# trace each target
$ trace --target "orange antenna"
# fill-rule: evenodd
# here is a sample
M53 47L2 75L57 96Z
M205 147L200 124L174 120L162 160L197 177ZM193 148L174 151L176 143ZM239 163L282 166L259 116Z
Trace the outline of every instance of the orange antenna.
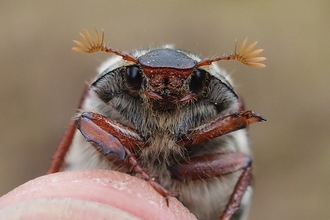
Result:
M137 62L136 58L130 55L111 48L104 45L104 31L102 31L102 34L100 38L100 36L96 28L95 29L95 41L93 38L90 33L86 30L85 29L85 34L80 33L81 36L85 42L83 44L83 42L76 40L72 41L80 47L73 47L72 50L76 52L85 53L94 53L99 51L108 53L112 53L122 57L124 60L133 62Z
M245 49L247 38L242 42L238 52L237 51L237 39L235 42L234 50L234 54L229 55L227 56L210 58L201 60L197 65L197 67L199 67L209 65L214 62L220 61L223 60L236 60L248 66L258 68L263 68L267 66L261 62L267 59L264 57L255 57L258 55L262 52L263 52L263 49L259 49L252 51L252 50L258 42L257 41L253 43L250 45Z

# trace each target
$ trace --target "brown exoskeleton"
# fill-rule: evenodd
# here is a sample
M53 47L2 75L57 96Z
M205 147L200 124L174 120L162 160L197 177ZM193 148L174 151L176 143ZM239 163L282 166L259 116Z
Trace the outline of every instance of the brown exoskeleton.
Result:
M82 169L111 169L139 176L146 181L158 192L165 197L176 196L199 219L246 219L246 212L252 189L250 185L251 175L251 162L246 127L251 123L263 121L263 117L251 111L245 111L239 98L233 89L231 80L227 74L216 66L215 62L223 60L237 60L248 66L259 68L266 66L258 62L264 61L265 57L256 57L263 49L252 51L256 42L245 49L246 39L237 51L236 44L234 54L227 56L202 59L189 52L166 47L154 49L138 50L128 54L112 49L104 45L104 32L100 37L96 29L96 41L92 38L89 32L81 35L86 44L75 40L78 47L73 48L74 52L91 53L99 51L116 54L116 57L110 58L101 68L99 74L87 89L79 108L83 111L68 129L54 157L49 173L65 170Z

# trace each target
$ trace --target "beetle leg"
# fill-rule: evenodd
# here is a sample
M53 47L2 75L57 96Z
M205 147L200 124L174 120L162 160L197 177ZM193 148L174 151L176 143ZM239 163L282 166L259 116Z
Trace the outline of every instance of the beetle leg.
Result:
M243 170L242 174L236 184L235 188L225 209L220 219L223 220L227 220L231 219L233 215L238 209L242 198L246 190L250 183L252 175L251 161L250 157L249 157L244 154L239 152L234 153L218 154L212 154L194 157L189 161L184 161L177 165L170 168L173 178L183 181L184 179L192 180L210 178L218 176L222 176L227 174L232 173L238 170Z
M226 134L246 127L248 125L257 122L265 121L265 119L260 115L252 111L245 111L243 112L229 115L212 121L208 123L202 125L190 131L187 135L177 142L180 146L188 146L197 144Z
M221 220L230 220L235 213L238 209L244 194L247 188L250 184L252 177L252 169L251 164L250 166L245 168L239 179L236 184L234 190L226 207L220 219Z
M203 179L212 177L225 175L250 166L251 162L251 158L240 152L234 152L236 153L214 154L209 154L201 156L193 157L188 161L182 161L181 163L171 167L170 169L172 174L172 177L181 181L186 179L193 180Z
M167 206L168 204L168 196L177 196L177 194L170 192L163 187L147 174L139 164L135 156L131 153L130 148L140 147L144 147L146 144L141 137L137 134L135 130L117 122L114 120L93 112L83 112L76 122L77 127L88 142L90 142L97 148L102 148L102 153L106 156L111 153L115 154L120 158L113 162L116 164L121 164L125 166L129 165L133 168L136 173L140 175L142 179L146 181L160 194L166 198Z
M174 197L178 196L178 194L174 192L171 192L166 189L157 182L147 174L139 164L135 156L126 148L125 147L125 151L127 156L128 161L133 167L133 168L136 173L140 174L141 178L149 183L158 193L164 197L165 197L167 206L169 206L168 196Z
M115 153L121 159L119 160L124 160L125 156L125 151L124 146L132 148L140 146L143 146L144 143L141 137L135 132L131 129L111 119L96 113L90 112L85 112L80 115L76 121L77 128L78 128L86 140L87 141L92 143L102 149L102 154L107 155L111 153Z
M49 174L59 172L63 164L66 153L67 153L73 139L74 133L75 135L76 129L75 122L73 121L71 121L63 136L59 145L52 159L51 165L47 172L47 174Z
M71 121L63 136L57 149L52 159L51 165L48 171L47 170L47 174L59 172L63 164L65 156L69 149L71 145L76 129L75 122ZM79 103L78 109L80 109L82 106L86 98L89 91L90 85L91 84L87 84L85 88L84 93Z

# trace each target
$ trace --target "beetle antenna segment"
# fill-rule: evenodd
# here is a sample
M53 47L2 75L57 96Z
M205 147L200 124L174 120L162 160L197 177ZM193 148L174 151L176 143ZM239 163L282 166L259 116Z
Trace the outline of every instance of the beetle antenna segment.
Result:
M124 60L132 62L137 63L137 59L134 57L128 54L119 51L108 47L104 45L104 31L102 31L102 33L101 38L99 34L99 33L95 27L95 41L89 31L85 30L85 34L80 33L80 35L83 39L86 42L83 42L76 40L72 41L80 47L73 47L72 50L76 52L85 53L94 53L99 51L108 53L112 53L116 55L121 56Z
M253 43L250 45L245 49L246 41L247 43L247 38L245 38L245 39L242 43L239 48L239 50L237 53L237 40L235 41L234 50L234 54L228 55L228 56L209 58L211 59L204 59L200 61L197 65L197 67L203 66L210 65L214 62L220 61L223 60L236 60L248 66L256 68L263 68L267 66L261 62L267 59L264 57L255 57L258 55L262 52L263 52L263 49L259 49L252 51L252 50L258 42L257 41Z

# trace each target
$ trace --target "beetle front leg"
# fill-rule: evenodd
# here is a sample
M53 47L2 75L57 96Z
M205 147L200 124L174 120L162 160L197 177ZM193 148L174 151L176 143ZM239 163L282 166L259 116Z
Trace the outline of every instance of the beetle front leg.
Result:
M143 139L139 136L135 130L116 121L99 114L91 112L83 112L76 121L77 127L88 142L91 142L97 149L101 148L103 155L108 156L111 152L118 156L120 160L115 160L115 164L123 165L125 166L130 165L136 173L140 175L142 179L146 181L160 194L166 198L167 206L168 204L168 196L177 196L177 193L170 192L163 187L147 174L139 164L136 158L128 148L144 147L147 145Z
M188 161L184 161L177 165L170 168L173 178L180 180L194 180L212 178L212 177L221 176L240 170L243 170L235 186L234 190L220 219L223 220L230 220L234 214L238 209L242 198L246 190L250 183L252 177L251 158L239 152L234 153L218 154L212 154L195 157L192 158Z
M250 124L257 122L265 121L265 119L260 115L252 111L244 111L244 112L232 114L215 120L208 123L202 125L190 131L191 132L176 143L182 146L188 146L197 144L217 137L246 127Z

